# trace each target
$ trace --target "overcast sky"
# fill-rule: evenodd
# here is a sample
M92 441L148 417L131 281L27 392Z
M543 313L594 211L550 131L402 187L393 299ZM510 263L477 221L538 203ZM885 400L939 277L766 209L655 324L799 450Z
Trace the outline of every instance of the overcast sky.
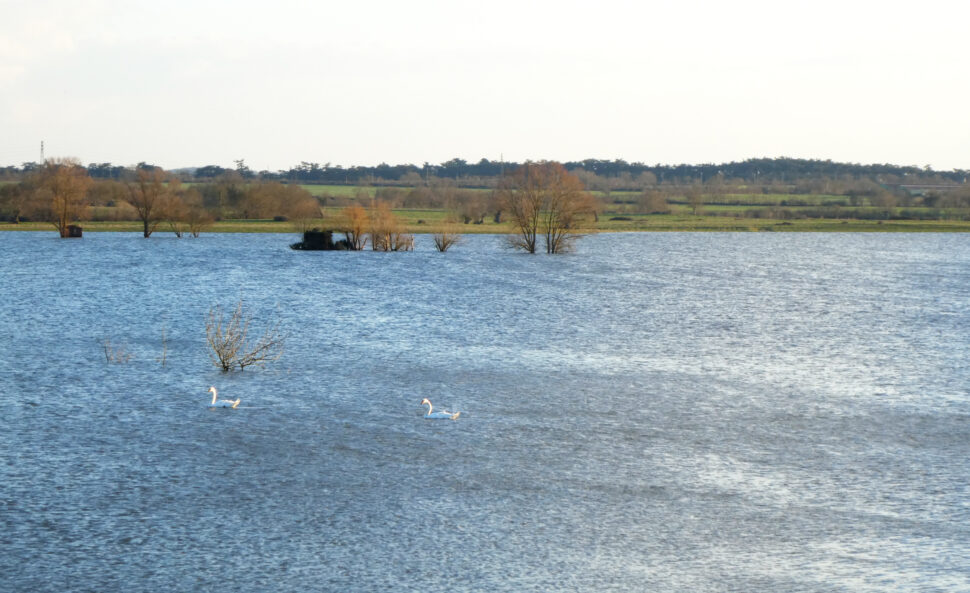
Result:
M303 161L350 165L439 163L452 158L497 160L615 158L650 163L719 163L755 157L790 157L970 169L970 43L967 38L970 1L771 0L571 1L357 0L353 2L235 1L0 0L0 166L39 160L41 140L47 156L73 156L85 163L133 164L143 161L167 168L213 164L231 167L238 158L255 170L284 170Z

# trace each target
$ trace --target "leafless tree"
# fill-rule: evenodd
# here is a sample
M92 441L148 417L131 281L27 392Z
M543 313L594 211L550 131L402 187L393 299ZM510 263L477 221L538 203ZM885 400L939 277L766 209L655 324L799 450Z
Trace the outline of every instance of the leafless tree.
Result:
M47 159L36 173L36 184L39 189L38 202L38 213L54 225L61 237L69 237L68 227L83 216L87 208L87 193L92 181L86 170L76 158Z
M693 215L698 215L700 212L704 203L704 194L701 187L698 185L692 185L687 188L685 192L685 198L690 208Z
M295 231L301 234L301 235L312 228L315 221L321 219L321 211L319 202L316 198L310 197L295 201L289 204L286 210L287 216Z
M200 204L193 204L190 202L186 216L186 220L189 230L193 237L197 238L201 232L211 228L215 221L213 215Z
M654 189L646 189L640 194L639 201L640 211L647 214L665 214L670 212L670 207L666 197L661 191Z
M461 233L458 232L458 223L452 220L447 220L438 232L433 235L434 241L434 247L439 251L444 252L461 242Z
M207 342L210 347L210 359L226 373L237 366L241 370L248 366L256 365L261 366L267 362L278 360L283 352L284 338L281 332L281 321L278 319L271 323L255 342L248 342L248 333L253 316L243 311L243 304L241 299L226 321L221 307L217 306L210 309L206 317L206 330Z
M366 211L361 205L354 205L344 208L341 212L338 223L338 230L343 233L347 242L352 250L359 251L365 247L367 242L367 238L368 216Z
M179 238L183 236L188 225L189 208L181 196L172 193L165 196L161 206L161 216L168 224L173 233Z
M489 211L496 204L490 203L488 194L480 191L460 190L456 194L452 203L447 205L449 209L457 212L461 220L466 224L472 223L477 224L482 224Z
M517 232L509 238L511 246L535 254L540 236L544 238L547 253L560 253L570 250L574 242L580 235L574 231L581 215L592 212L595 208L595 202L585 190L579 178L565 170L559 163L542 161L537 163L528 162L504 178L499 189L503 213L507 213Z
M137 211L139 220L143 223L143 237L148 238L165 218L165 208L167 200L178 188L179 180L175 177L170 175L160 168L155 167L149 168L137 169L134 180L128 183L128 201Z
M372 248L376 251L412 251L414 243L413 236L403 231L404 227L386 202L378 201L370 212L369 225Z

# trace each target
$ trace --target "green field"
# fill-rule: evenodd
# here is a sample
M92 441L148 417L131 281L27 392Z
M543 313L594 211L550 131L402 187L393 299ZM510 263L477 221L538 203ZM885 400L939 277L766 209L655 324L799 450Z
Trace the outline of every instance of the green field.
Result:
M675 195L670 198L668 214L639 214L640 192L616 191L609 193L595 192L602 204L597 221L591 217L575 230L580 233L662 231L757 232L970 232L970 221L957 220L966 216L966 211L950 211L945 219L930 218L941 215L939 211L916 207L887 210L868 206L849 206L849 196L818 194L792 194L728 193L705 196L705 203L695 215L685 201ZM440 232L451 214L443 209L399 209L393 210L409 233L420 234ZM254 232L297 233L292 223L267 220L221 220L206 232ZM379 188L372 186L342 185L300 185L313 195L345 198L330 204L346 204L348 198L361 197L367 207ZM114 207L100 206L91 209L92 216L101 220L82 222L84 229L90 232L112 231L125 232L141 232L140 222L134 221L110 221L118 216ZM507 223L496 223L487 215L483 224L459 224L459 232L464 234L511 233L514 229ZM323 208L323 218L314 222L310 227L335 228L341 208L333 205ZM0 222L0 230L40 230L54 232L50 224L33 222L16 224ZM890 213L899 214L905 209L905 219L891 219ZM171 232L163 223L155 232L162 234ZM914 220L925 216L928 220Z
M614 221L602 216L598 222L589 221L576 231L582 233L615 232L886 232L970 232L970 221L934 221L898 220L876 221L862 220L809 219L783 220L680 214L660 215L628 215L629 220ZM395 210L408 232L416 234L426 234L438 232L442 229L447 213L440 210ZM266 220L224 220L216 223L208 232L269 233L297 233L291 223ZM81 223L86 232L141 232L141 224L135 221L89 221ZM463 234L504 234L512 232L512 227L506 223L496 224L487 218L484 224L460 224L457 231ZM0 223L0 231L55 231L49 223L30 222L21 224ZM336 219L329 211L314 226L331 229ZM160 225L155 232L159 234L171 233L165 225Z

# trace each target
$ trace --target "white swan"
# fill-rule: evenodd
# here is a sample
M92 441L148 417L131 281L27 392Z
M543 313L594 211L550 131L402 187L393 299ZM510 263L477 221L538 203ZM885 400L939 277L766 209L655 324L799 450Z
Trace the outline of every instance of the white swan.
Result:
M217 400L217 389L212 385L208 390L213 394L211 403L208 407L213 408L217 407L224 408L231 408L235 409L239 404L241 400L238 398L235 400L226 400L228 399Z
M421 405L428 405L428 411L423 417L429 419L449 419L456 420L459 416L461 412L450 412L446 410L434 411L431 402L426 398L421 401Z

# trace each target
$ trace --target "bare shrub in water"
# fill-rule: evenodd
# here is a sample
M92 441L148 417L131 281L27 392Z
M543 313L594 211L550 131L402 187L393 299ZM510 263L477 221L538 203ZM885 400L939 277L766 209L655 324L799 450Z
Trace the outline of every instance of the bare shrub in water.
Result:
M261 366L267 362L278 360L283 352L284 340L281 331L281 321L278 319L270 325L254 343L248 342L247 338L252 316L244 312L241 299L227 320L225 320L221 306L210 308L206 318L206 330L207 342L210 347L210 359L226 373L237 366L241 370L248 366L256 365Z
M457 223L452 220L447 220L444 224L441 230L433 235L435 247L439 252L445 252L451 247L461 242L462 236L459 231Z
M102 344L106 361L109 363L127 363L134 357L128 350L126 345L114 346L109 338L105 338Z
M369 225L372 248L376 251L412 251L414 247L414 237L408 233L404 232L404 227L397 216L392 212L389 204L378 200L370 214Z

